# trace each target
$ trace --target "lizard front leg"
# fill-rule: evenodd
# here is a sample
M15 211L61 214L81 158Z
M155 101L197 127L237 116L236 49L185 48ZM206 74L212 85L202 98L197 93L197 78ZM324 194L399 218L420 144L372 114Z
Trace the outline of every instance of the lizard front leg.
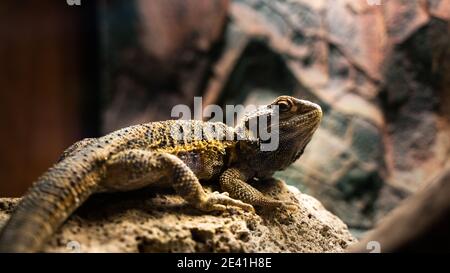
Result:
M225 210L227 205L236 206L246 210L253 210L252 206L241 201L230 198L228 195L215 192L208 194L203 188L195 175L189 167L179 158L173 155L166 153L159 153L136 149L124 151L119 153L108 160L106 170L106 178L102 186L107 189L126 191L144 187L162 179L169 182L176 192L189 203L204 211L221 210Z
M244 181L248 179L246 178L245 172L236 168L229 168L221 175L220 180L221 189L229 193L231 197L241 200L252 205L264 207L278 207L283 206L289 209L295 209L299 206L292 202L287 202L274 199L266 196Z

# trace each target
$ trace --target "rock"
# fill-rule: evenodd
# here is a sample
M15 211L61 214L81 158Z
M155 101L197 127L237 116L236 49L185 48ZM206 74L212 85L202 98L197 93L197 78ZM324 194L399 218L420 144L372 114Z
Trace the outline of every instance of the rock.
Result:
M45 247L45 252L341 252L356 241L352 236L343 222L324 208L319 201L310 196L301 193L294 187L286 186L283 182L273 180L258 186L261 191L278 199L297 201L300 207L297 212L261 210L257 209L258 215L231 208L223 213L203 213L186 204L180 197L166 189L151 189L127 193L103 194L94 196L73 215L51 239ZM4 224L19 199L2 198L0 202L0 227Z
M168 118L171 106L181 103L190 105L195 94L203 95L203 104L233 105L266 103L280 95L290 95L317 102L324 110L323 122L301 159L279 176L288 183L321 200L326 208L339 217L351 228L366 231L405 198L426 185L441 172L450 152L450 39L448 34L450 17L448 0L404 1L390 1L376 5L376 1L238 0L193 1L156 1L150 4L135 0L125 5L131 10L129 20L114 20L125 7L118 3L107 6L105 13L112 15L105 22L111 42L107 45L108 59L118 61L118 67L113 67L114 76L104 86L111 87L113 99L104 114L105 132L127 124ZM177 9L183 10L182 17L175 16ZM120 48L123 41L136 41ZM115 27L115 22L121 22L121 27ZM130 31L139 28L144 32Z
M419 1L393 1L379 5L372 5L365 1L247 0L233 0L229 8L230 19L225 32L223 51L216 63L204 93L206 103L229 104L265 103L280 95L290 95L310 100L319 104L324 111L323 122L302 157L285 171L279 173L279 177L322 201L325 207L340 218L351 228L366 231L405 198L426 185L442 171L442 167L449 158L450 142L449 80L450 52L448 0L429 0L425 6Z
M383 252L387 253L400 252L433 253L449 253L450 247L450 206L450 164L443 168L442 174L434 178L432 182L426 187L419 190L414 194L409 197L379 222L375 228L369 232L356 244L347 249L348 252Z
M102 132L109 132L129 125L155 120L164 120L172 118L170 109L177 104L191 104L194 97L202 87L204 78L209 72L212 59L209 54L221 38L227 19L229 0L178 0L170 1L162 0L146 1L133 0L129 1L109 1L98 5L100 25L101 68L102 124Z

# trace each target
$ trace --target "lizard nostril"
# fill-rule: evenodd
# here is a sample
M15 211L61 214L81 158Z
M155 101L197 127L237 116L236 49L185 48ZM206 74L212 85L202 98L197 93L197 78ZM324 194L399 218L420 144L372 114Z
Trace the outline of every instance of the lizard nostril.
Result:
M317 111L321 113L321 107L318 105L314 103L308 101L302 100L300 100L300 104L298 106L298 110L297 110L299 114L305 114L309 113L313 111Z

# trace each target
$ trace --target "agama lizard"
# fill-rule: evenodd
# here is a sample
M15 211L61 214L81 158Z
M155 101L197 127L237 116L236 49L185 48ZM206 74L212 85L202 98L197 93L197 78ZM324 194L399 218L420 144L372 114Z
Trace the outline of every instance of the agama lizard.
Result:
M190 204L203 211L225 210L227 206L234 206L254 212L253 206L274 207L284 206L288 208L295 204L266 196L246 182L254 178L260 179L269 178L277 171L285 168L299 158L318 127L322 117L322 110L317 104L287 96L280 96L272 103L247 114L236 127L229 127L220 122L214 123L192 120L172 120L142 124L121 129L99 138L90 138L79 141L64 151L59 161L38 179L24 196L0 233L0 252L33 252L40 251L47 240L72 213L93 193L112 191L127 191L142 188L155 183L163 182L173 187L176 192ZM262 115L273 116L277 108L279 141L278 148L272 151L262 151L259 146L262 140L256 135L250 136L249 124ZM217 178L224 193L205 191L199 181L212 181ZM231 134L236 137L230 140L209 135L205 129L209 125L221 129L227 134ZM174 138L171 131L174 125L181 125L183 129L181 137ZM203 130L200 140L187 136L197 129Z

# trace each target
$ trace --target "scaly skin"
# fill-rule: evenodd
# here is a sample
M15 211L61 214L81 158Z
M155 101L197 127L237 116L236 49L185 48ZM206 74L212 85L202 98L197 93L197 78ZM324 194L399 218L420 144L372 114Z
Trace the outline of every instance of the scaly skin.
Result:
M237 127L233 128L221 123L210 123L198 121L170 121L155 122L128 127L114 132L98 139L90 138L76 143L65 151L58 162L38 179L28 191L3 229L0 234L0 252L35 252L41 250L42 246L62 223L93 193L109 191L127 191L142 188L155 183L164 183L169 185L190 204L204 211L225 210L227 206L234 206L254 212L253 206L294 208L295 204L278 200L266 196L245 182L255 178L270 178L274 172L283 169L300 157L321 120L322 112L319 106L310 102L287 96L281 96L272 103L246 115ZM247 128L251 122L261 116L272 116L275 109L279 109L279 147L273 151L261 151L260 146L261 140ZM223 193L207 193L202 187L199 181L210 180L218 177ZM210 133L211 125L234 137L230 140ZM174 137L173 130L174 126L183 126L181 137ZM196 139L188 133L202 131L201 137Z

